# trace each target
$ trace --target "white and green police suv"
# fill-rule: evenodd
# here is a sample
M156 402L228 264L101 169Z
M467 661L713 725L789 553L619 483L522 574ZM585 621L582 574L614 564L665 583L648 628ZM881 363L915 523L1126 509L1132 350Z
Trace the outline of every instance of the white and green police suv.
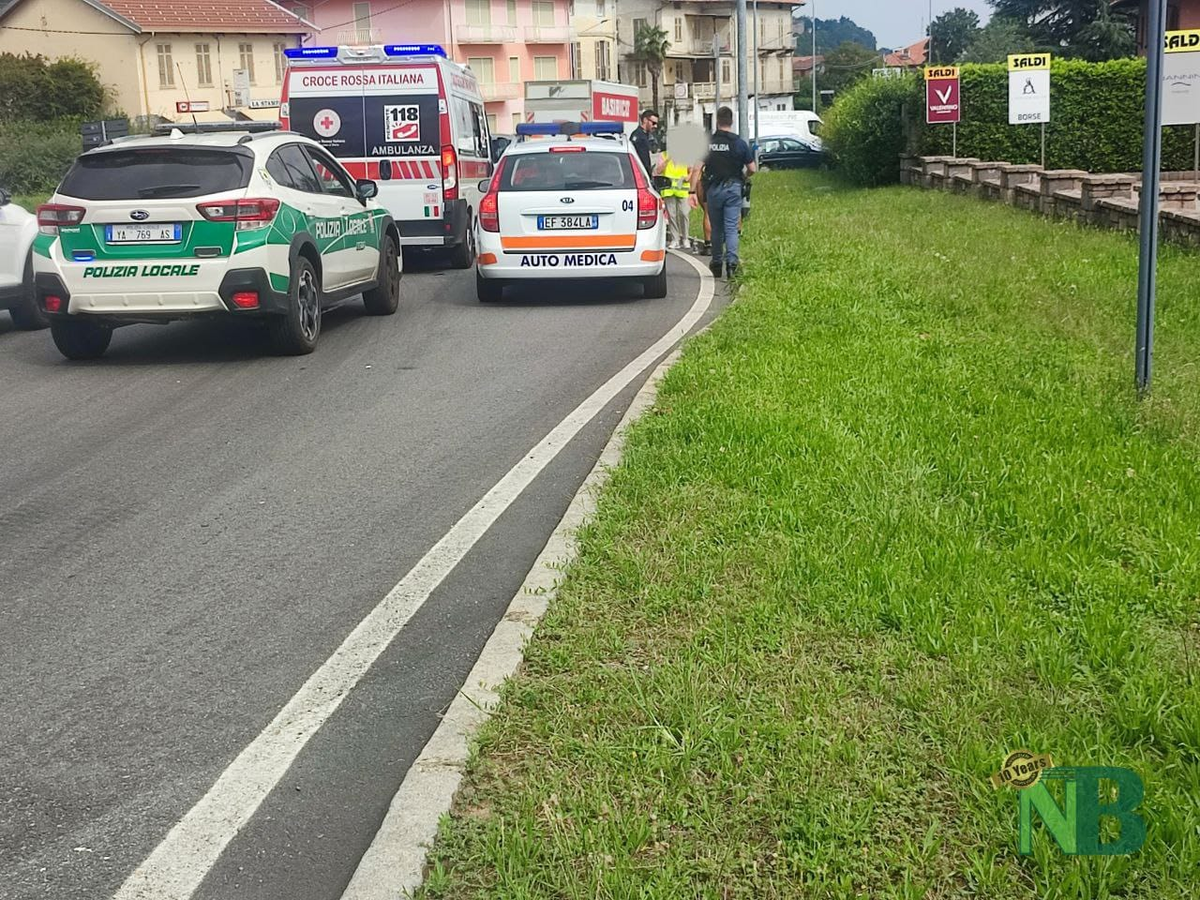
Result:
M96 358L105 352L115 326L209 316L265 319L276 352L300 355L314 350L321 328L322 311L361 294L367 314L388 316L397 310L401 269L398 231L389 214L374 201L375 182L352 179L335 159L314 141L286 132L187 133L173 128L169 134L125 139L80 155L49 202L38 210L39 233L34 245L34 281L37 300L48 316L57 348L70 359Z

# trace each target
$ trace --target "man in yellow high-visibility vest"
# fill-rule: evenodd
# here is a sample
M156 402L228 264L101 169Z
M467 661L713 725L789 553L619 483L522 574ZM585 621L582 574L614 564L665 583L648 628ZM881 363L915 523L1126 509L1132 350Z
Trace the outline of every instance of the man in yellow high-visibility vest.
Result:
M666 177L671 183L661 191L667 209L669 228L669 238L668 247L675 249L688 249L690 245L690 208L689 195L691 191L689 170L687 166L675 162L668 153L664 153L660 166L660 174Z

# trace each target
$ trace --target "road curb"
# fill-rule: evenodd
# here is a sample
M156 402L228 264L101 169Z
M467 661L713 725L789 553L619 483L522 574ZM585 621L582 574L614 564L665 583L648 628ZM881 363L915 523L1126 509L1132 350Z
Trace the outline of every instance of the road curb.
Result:
M448 813L464 774L472 739L499 704L499 689L521 664L525 646L556 593L564 569L575 559L578 550L573 536L595 511L596 497L621 459L628 429L655 402L659 382L681 353L681 345L670 351L640 388L582 484L483 649L477 661L439 725L404 778L373 841L366 850L341 900L392 900L412 896L423 883L428 851L436 837L440 817ZM690 263L700 276L700 291L713 290L713 275L691 256L670 251Z

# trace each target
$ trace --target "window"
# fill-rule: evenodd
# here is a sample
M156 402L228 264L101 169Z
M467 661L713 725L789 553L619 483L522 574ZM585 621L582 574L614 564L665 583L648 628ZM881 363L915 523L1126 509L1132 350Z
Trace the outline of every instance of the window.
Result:
M600 40L595 43L596 69L596 78L600 80L610 80L610 51L609 42L605 40Z
M760 26L759 33L759 38L760 44L765 44L766 40L767 24L766 18L760 18L759 24Z
M285 43L277 42L273 44L276 84L282 84L284 75L286 69L287 59L284 52L287 46Z
M582 77L581 73L582 69L582 57L581 44L573 41L570 45L570 77L573 79L578 79Z
M730 85L732 81L731 72L731 63L729 59L721 59L721 76L723 84ZM639 86L643 86L645 85L639 82Z
M239 43L239 54L240 68L247 72L250 84L255 84L254 55L254 48L252 43Z
M466 20L468 25L490 25L491 21L490 12L490 0L466 0Z
M300 145L292 144L280 148L271 154L266 166L268 174L279 184L292 189L310 193L322 193L321 183L317 179L308 158L304 153Z
M674 20L674 41L677 43L682 43L683 39L683 16L676 16Z
M204 87L213 85L212 74L210 46L208 43L197 43L195 46L197 70L197 76L198 86Z
M71 197L86 200L183 199L242 189L248 185L254 166L254 155L242 147L218 150L156 147L80 156L62 181L62 191Z
M647 25L647 20L644 18L634 18L632 21L632 31L633 39L630 43L632 44L636 42L636 36L641 29Z
M512 113L512 130L515 135L517 126L521 123L521 115L518 113Z
M174 87L175 83L171 43L160 43L156 46L160 88L169 88Z
M596 0L596 16L602 18L606 15L606 5L605 0Z
M534 75L536 80L555 80L559 77L558 68L558 61L556 57L552 56L540 56L534 58Z
M331 156L313 147L305 146L304 151L312 162L321 186L322 193L329 195L350 198L355 197L354 184Z
M494 84L495 80L494 67L494 60L490 57L468 57L468 64L481 84Z
M291 8L292 12L297 16L304 19L309 20L311 12L310 7L306 4L293 4Z
M496 114L487 114L487 120L489 132L495 134L498 129Z
M517 24L517 5L516 0L507 0L506 8L507 12L507 24L514 26Z
M520 70L520 61L518 57L509 57L508 62L508 80L513 83L521 83Z
M356 34L359 42L370 42L371 38L371 11L369 2L355 2L353 5L353 12Z
M623 152L553 153L524 154L513 157L505 167L499 185L499 191L538 191L632 189L637 186L629 152Z
M553 0L533 0L532 5L534 25L539 26L553 26L555 23L555 13Z
M781 87L785 84L786 78L786 74L785 59L782 57L778 57L778 80Z

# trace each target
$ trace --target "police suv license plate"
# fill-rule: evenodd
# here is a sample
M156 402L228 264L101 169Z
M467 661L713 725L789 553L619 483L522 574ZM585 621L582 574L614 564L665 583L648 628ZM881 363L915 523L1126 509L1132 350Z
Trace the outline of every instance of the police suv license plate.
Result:
M538 215L538 230L586 230L598 228L598 215Z
M179 243L182 239L182 225L178 223L160 224L118 224L106 226L106 242L111 243Z

